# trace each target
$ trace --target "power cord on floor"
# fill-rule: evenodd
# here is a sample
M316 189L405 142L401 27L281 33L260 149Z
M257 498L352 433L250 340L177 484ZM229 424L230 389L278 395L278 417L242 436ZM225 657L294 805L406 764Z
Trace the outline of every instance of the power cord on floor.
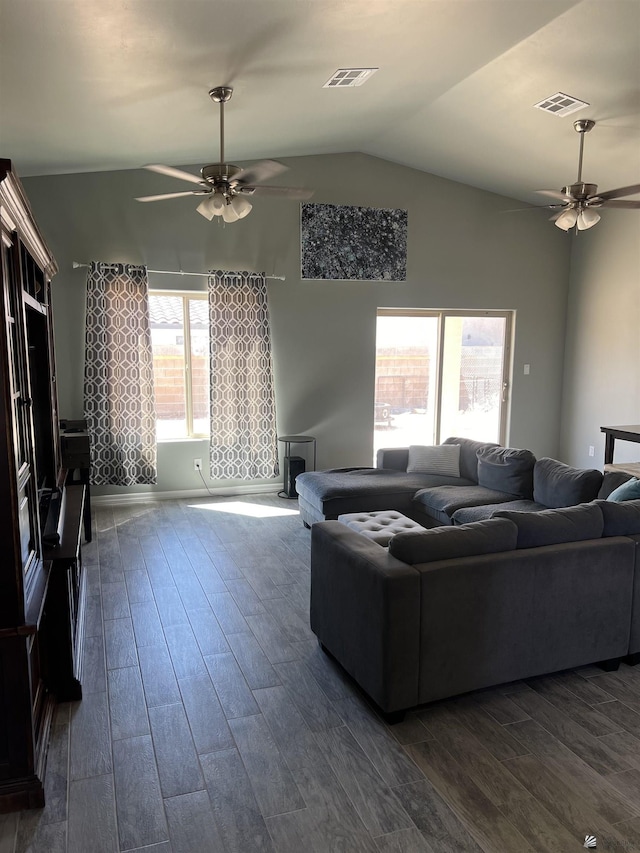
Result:
M208 494L213 497L214 495L210 490L203 476L201 467L199 467L195 470L197 470Z
M197 472L198 472L208 494L213 497L216 496L210 490L204 478L202 473L202 469L200 468L196 468ZM289 494L283 490L282 490L277 493L278 497L289 499L297 499L297 492L293 495Z

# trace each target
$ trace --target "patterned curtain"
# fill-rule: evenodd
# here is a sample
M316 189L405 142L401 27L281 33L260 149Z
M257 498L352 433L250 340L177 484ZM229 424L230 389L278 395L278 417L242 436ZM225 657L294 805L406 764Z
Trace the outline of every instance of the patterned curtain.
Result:
M210 472L213 479L249 479L272 478L278 475L278 459L275 402L271 354L271 343L265 275L245 272L211 271L209 280L210 380Z
M149 320L147 271L145 267L91 262L87 282L84 390L84 407L92 454L91 483L98 485L116 485L155 484L157 476L155 418L152 353Z

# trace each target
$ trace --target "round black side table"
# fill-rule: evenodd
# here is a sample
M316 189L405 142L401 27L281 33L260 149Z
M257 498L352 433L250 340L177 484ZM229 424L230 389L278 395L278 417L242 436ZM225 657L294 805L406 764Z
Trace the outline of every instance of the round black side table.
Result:
M304 470L304 460L300 457L291 457L291 445L296 444L313 444L313 468L310 470L316 470L316 454L317 448L315 436L301 435L287 435L278 437L278 441L284 443L284 473L283 490L278 492L278 496L288 498L297 498L297 493L294 481L297 474ZM297 465L291 464L294 459ZM294 474L294 468L299 468L297 469Z

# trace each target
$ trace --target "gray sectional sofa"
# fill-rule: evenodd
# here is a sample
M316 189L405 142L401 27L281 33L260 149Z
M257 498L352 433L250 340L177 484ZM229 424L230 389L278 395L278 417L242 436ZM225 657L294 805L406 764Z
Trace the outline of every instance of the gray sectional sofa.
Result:
M608 495L609 491L630 475L611 474L605 483L602 472L592 469L578 469L549 458L537 459L530 451L507 448L459 437L449 437L442 444L459 446L459 475L455 476L409 470L410 448L378 450L376 468L347 468L302 473L296 480L300 512L304 525L309 526L316 521L336 519L342 514L392 509L400 512L427 528L442 525L460 524L491 517L498 508L530 511L574 505Z
M496 446L461 438L448 438L443 444L460 444L459 476L407 472L409 453L409 448L380 450L377 455L376 468L343 468L301 473L295 480L301 517L306 526L321 520L337 519L339 515L352 512L394 509L410 517L417 513L416 521L429 525L429 521L413 502L414 495L422 489L447 485L456 487L477 485L477 451L482 448Z
M598 500L576 506L524 512L502 505L491 519L396 534L385 548L334 520L313 524L311 535L311 626L324 649L335 657L385 714L394 715L416 705L486 687L592 663L616 661L624 657L635 663L640 657L640 500L618 503Z

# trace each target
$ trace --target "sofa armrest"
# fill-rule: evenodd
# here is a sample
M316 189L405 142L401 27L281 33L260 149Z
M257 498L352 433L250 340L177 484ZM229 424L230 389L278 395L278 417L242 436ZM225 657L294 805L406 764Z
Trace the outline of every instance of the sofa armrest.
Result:
M640 556L640 534L632 534L627 537L635 543L635 557L634 561L635 565L632 600L632 611L630 635L629 654L634 656L635 660L634 663L640 663Z
M386 713L416 706L418 699L420 625L420 575L414 568L390 556L387 550L339 522L327 521L313 524L311 538L311 627L322 644Z
M382 448L377 451L376 460L376 468L383 468L403 471L407 470L409 451L409 447L403 448Z

